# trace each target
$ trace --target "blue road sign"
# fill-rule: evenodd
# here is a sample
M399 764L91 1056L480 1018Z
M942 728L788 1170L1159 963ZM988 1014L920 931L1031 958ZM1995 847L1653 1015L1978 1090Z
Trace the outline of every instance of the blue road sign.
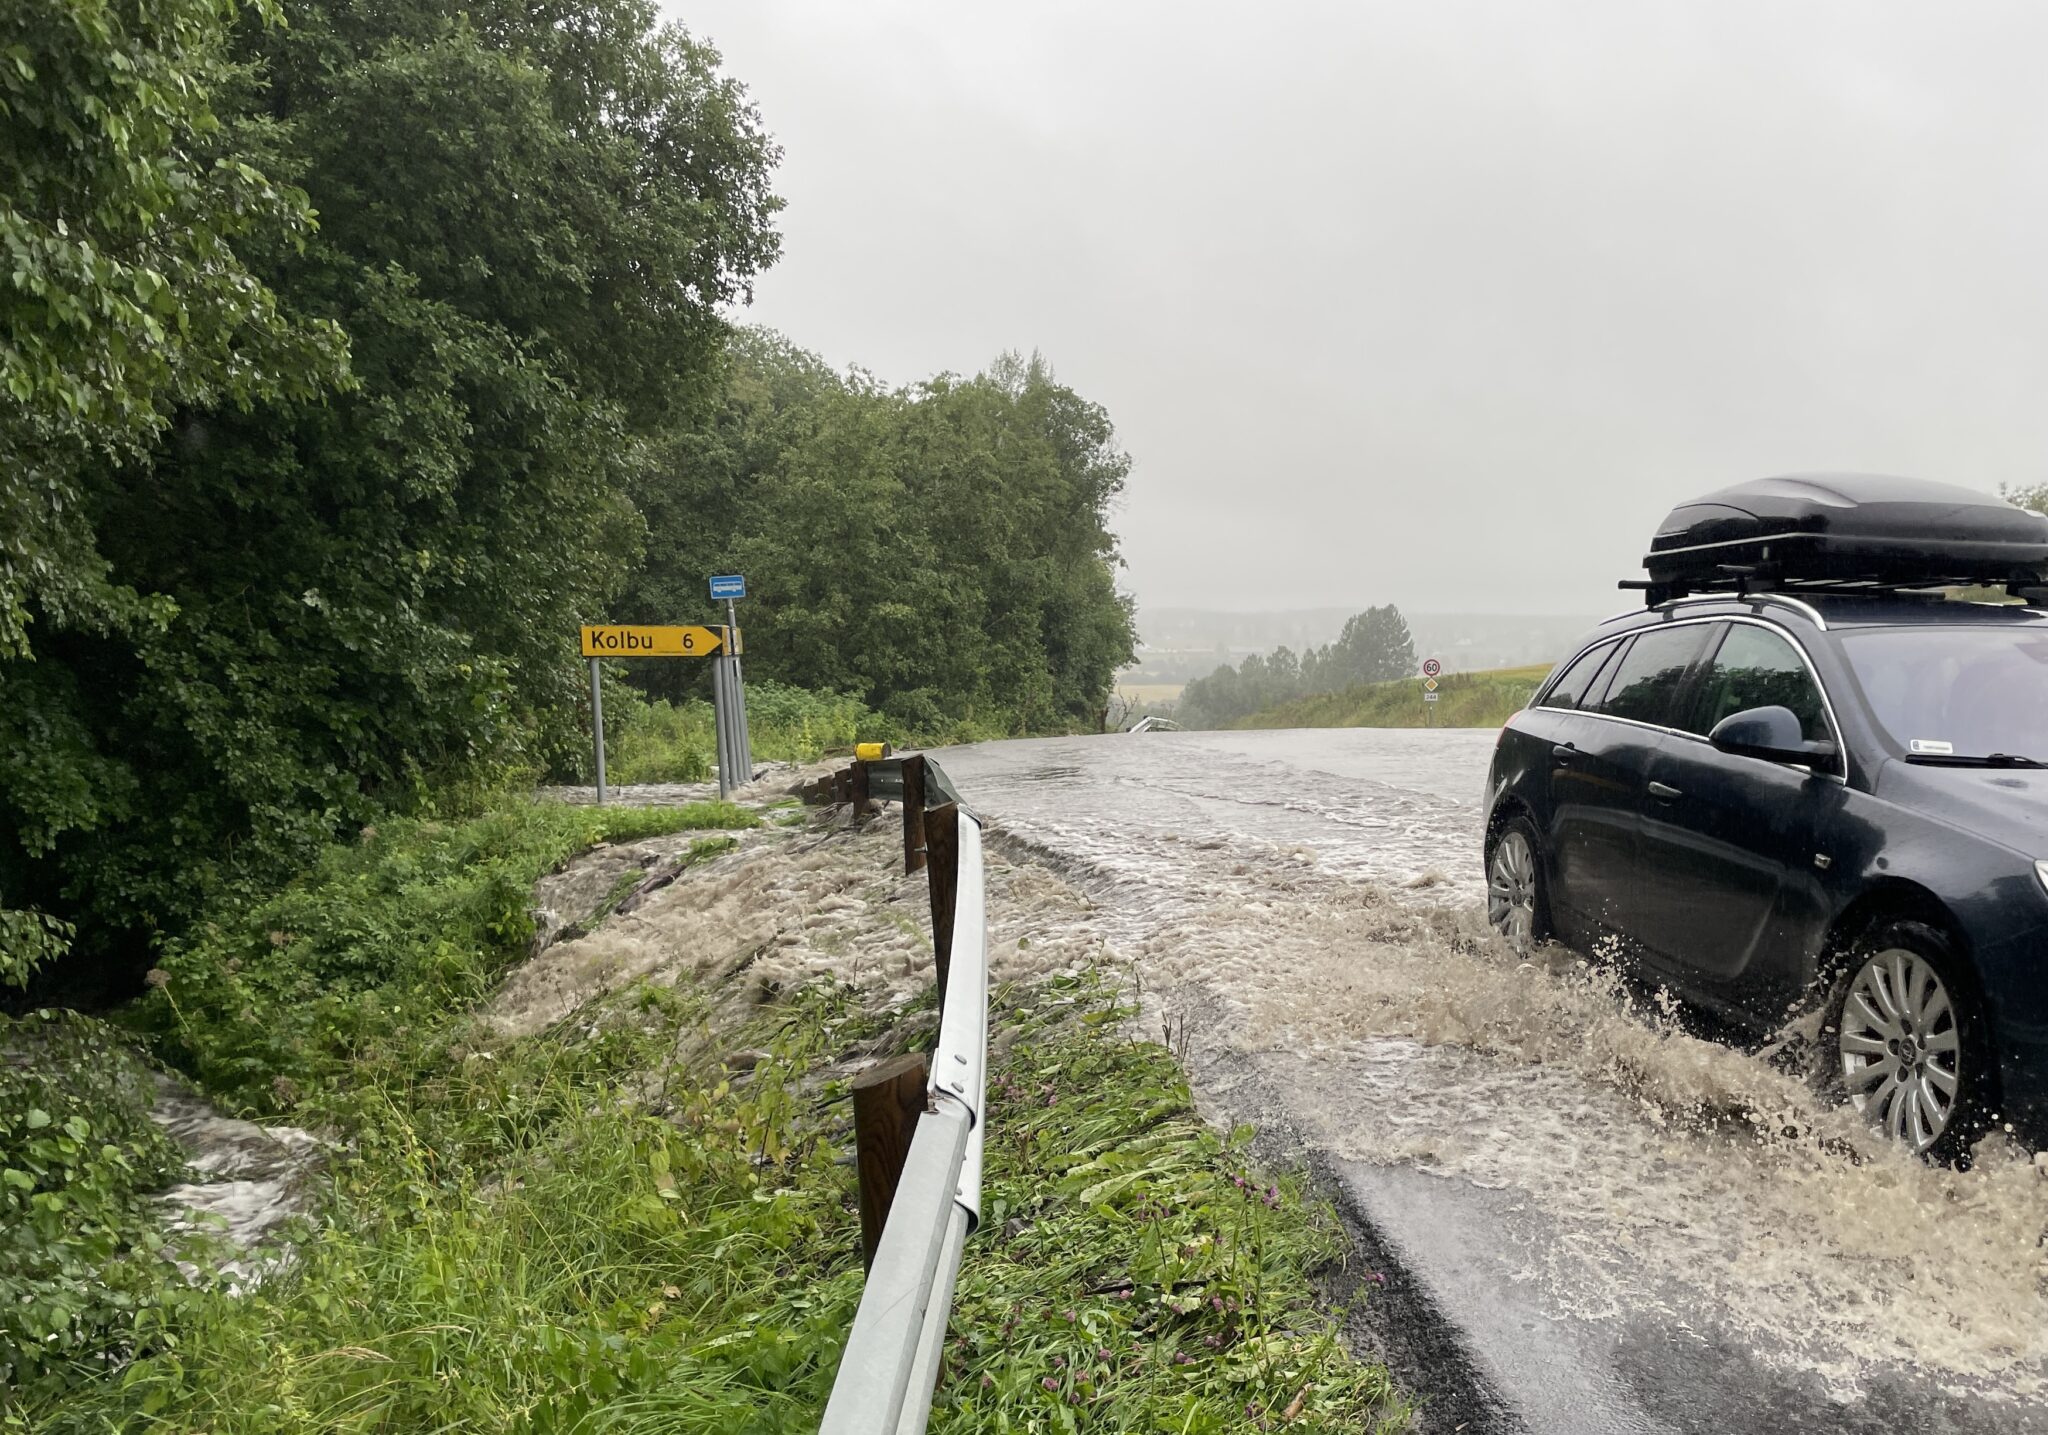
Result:
M718 600L746 598L745 578L740 575L712 576L709 581L711 598Z

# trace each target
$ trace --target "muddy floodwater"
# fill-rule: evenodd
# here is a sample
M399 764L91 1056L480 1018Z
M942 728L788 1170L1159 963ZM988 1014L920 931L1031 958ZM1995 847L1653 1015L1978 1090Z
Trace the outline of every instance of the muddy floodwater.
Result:
M1365 1333L1432 1402L1430 1428L1556 1431L2048 1431L2048 1181L2030 1153L1994 1140L1967 1174L1914 1163L1815 1098L1788 1055L1797 1039L1741 1049L1697 1036L1692 1016L1561 950L1521 963L1487 935L1480 911L1478 804L1495 733L1470 730L1337 730L1118 736L990 744L941 754L972 805L995 823L998 849L1045 864L1090 898L1106 959L1129 964L1155 1021L1185 1042L1199 1092L1219 1119L1253 1119L1279 1148L1324 1172L1385 1284Z

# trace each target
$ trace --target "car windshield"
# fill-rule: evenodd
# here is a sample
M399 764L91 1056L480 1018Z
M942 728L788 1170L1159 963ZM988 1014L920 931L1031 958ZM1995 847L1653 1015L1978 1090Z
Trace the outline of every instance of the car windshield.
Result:
M2048 762L2048 626L1957 626L1945 625L1856 630L1843 634L1840 643L1880 725L1906 754L1931 759L1980 759L1998 755Z

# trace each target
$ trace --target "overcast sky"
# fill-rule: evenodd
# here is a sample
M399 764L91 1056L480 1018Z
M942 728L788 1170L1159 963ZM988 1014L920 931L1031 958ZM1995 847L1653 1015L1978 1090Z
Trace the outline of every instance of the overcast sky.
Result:
M1394 601L1412 609L1608 613L1661 515L1681 498L1765 473L1823 469L1899 471L1984 487L2042 481L2048 452L2048 5L1404 0L1404 4L919 3L690 0L670 13L719 47L783 146L784 258L760 283L751 316L828 357L904 383L943 369L973 372L1003 349L1041 350L1064 381L1107 407L1136 466L1116 522L1139 603L1256 609Z

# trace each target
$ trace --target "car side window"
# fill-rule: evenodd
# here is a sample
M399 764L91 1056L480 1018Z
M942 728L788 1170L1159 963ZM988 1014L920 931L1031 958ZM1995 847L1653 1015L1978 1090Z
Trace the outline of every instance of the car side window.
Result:
M1586 692L1614 650L1616 643L1609 642L1595 646L1579 656L1549 688L1539 705L1570 710L1579 707Z
M1748 624L1731 624L1716 654L1703 670L1688 729L1704 737L1719 721L1735 713L1763 706L1781 706L1798 716L1805 739L1812 741L1831 739L1821 691L1792 643L1775 632Z
M1589 702L1585 708L1610 716L1659 725L1667 723L1686 676L1703 649L1712 628L1704 623L1641 632L1613 669L1613 674L1596 706Z

